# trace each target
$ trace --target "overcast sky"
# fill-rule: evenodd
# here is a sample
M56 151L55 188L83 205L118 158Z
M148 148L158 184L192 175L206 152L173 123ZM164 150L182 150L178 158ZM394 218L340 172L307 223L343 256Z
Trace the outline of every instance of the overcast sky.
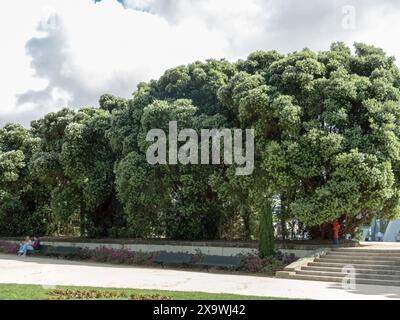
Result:
M26 125L48 112L57 110L63 107L98 106L99 95L109 93L129 98L139 82L159 77L167 68L209 58L226 58L230 60L245 58L251 51L275 49L286 53L308 47L314 50L326 50L332 42L343 41L350 45L360 41L381 47L400 61L400 0L306 0L151 0L103 0L99 2L88 0L0 0L0 125L9 122L18 122Z

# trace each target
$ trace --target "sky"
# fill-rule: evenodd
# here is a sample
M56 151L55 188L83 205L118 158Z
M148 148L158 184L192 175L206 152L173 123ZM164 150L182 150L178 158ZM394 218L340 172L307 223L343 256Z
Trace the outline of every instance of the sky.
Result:
M252 52L258 50L277 50L286 54L307 47L315 51L327 50L332 42L342 41L351 46L355 42L363 42L380 47L400 61L400 42L398 38L400 27L400 0L284 0L101 0L0 0L0 126L13 121L28 127L31 120L38 119L47 113L66 107L98 106L99 97L106 92L128 98L135 90L138 83L158 78L166 69L200 60L225 58L231 61L245 58Z

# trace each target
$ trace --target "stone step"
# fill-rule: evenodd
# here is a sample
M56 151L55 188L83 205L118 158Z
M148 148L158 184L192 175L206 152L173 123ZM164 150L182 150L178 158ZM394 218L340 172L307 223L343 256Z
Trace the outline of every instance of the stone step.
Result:
M400 287L400 248L392 249L389 247L367 247L344 248L335 248L318 257L309 259L304 261L301 267L297 266L276 274L279 277L294 279L333 282L341 282L351 275L346 272L342 272L344 267L353 267L355 272L354 275L356 284L363 284Z
M356 280L360 278L362 279L366 279L385 280L392 281L392 280L400 282L400 276L398 275L375 274L368 274L356 272L354 275ZM329 276L340 277L342 278L350 275L346 273L336 272L322 271L304 270L300 270L295 272L297 273L295 274L313 275L318 276Z
M350 264L355 268L365 269L372 270L377 270L386 271L391 270L396 271L400 271L400 267L395 266L391 265L368 264L367 264ZM317 267L325 267L342 268L345 266L349 265L349 263L341 263L336 261L334 262L317 262L313 261L315 262L310 262L309 261L308 266Z
M385 257L395 258L400 260L400 253L398 254L379 253L375 253L359 252L360 251L354 252L349 252L333 251L329 251L331 252L327 252L326 255L331 256L343 256L360 257L364 257L383 258L381 257L387 258Z
M371 249L355 247L353 248L335 248L330 252L342 252L359 253L359 252L363 253L382 254L400 254L400 250L398 249Z
M329 258L325 256L322 257L318 258L317 258L313 261L318 262L336 263L351 264L362 264L390 266L399 266L400 268L400 261L375 260L360 259L348 257L344 258Z
M400 257L394 257L390 255L383 256L363 255L352 255L331 254L327 254L320 257L322 258L337 259L348 259L361 260L380 261L388 261L399 262L400 264Z
M398 270L393 270L387 269L389 270L371 269L362 268L358 267L360 268L355 268L356 273L359 274L372 274L387 275L391 275L398 276L400 280L400 269ZM341 273L342 272L342 268L338 267L312 266L305 266L301 267L301 270L312 271L320 271L333 272L337 272Z
M315 281L336 282L342 282L343 278L344 277L330 276L325 276L307 275L294 273L287 277L290 279L307 280ZM367 284L371 285L392 286L400 286L400 281L390 280L364 279L366 278L357 278L356 280L356 284Z

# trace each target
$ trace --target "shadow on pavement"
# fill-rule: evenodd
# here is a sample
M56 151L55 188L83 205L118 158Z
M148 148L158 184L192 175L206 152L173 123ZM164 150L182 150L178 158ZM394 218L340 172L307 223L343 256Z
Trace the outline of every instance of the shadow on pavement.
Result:
M102 267L100 268L108 267L125 269L130 268L149 268L146 266L140 266L122 265L106 263L95 262L89 261L83 261L69 260L53 258L43 257L44 258L38 257L19 257L15 255L1 254L0 256L0 260L18 261L24 263L30 263L59 265L69 265L97 267Z
M343 289L342 285L339 283L337 284L333 284L329 286L329 288L336 289L341 289L347 291L347 292L359 295L380 295L393 299L400 299L400 287L398 286L388 286L372 285L368 285L358 284L355 289ZM362 296L360 296L360 300L362 300Z

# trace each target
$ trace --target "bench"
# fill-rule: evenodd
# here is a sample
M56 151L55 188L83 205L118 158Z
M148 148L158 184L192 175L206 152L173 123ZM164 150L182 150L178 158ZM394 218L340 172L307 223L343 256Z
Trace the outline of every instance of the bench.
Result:
M185 265L190 264L190 263L192 259L192 255L185 253L178 253L160 252L154 260L155 263L166 264L183 264L181 265L187 264Z
M36 250L31 250L27 251L27 255L31 255L33 256L38 255L45 254L48 249L49 251L49 246L43 245L42 246L41 244L40 249Z
M236 268L240 267L241 263L241 258L237 256L225 256L205 255L202 260L196 263L197 266L208 267L213 267L232 268Z
M56 256L66 257L70 256L74 256L79 250L79 248L67 246L55 246L41 245L40 249L38 250L28 251L26 254L35 256L35 255Z
M53 249L49 252L53 255L65 257L72 256L76 255L77 253L80 249L75 247L67 246L56 246L58 247L53 247Z

